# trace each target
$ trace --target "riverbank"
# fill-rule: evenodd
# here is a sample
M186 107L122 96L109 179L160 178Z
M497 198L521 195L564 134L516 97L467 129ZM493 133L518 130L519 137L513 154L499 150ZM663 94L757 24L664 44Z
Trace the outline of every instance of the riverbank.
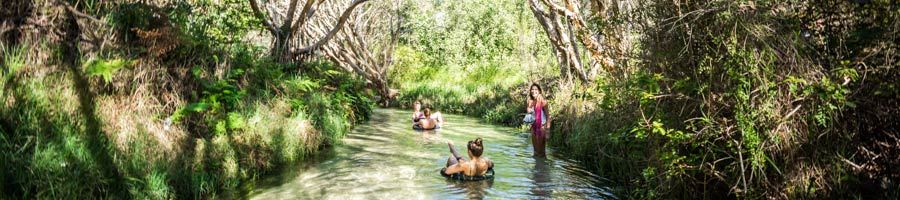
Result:
M399 106L403 107L416 100L442 111L478 117L488 122L519 126L528 82L539 82L546 91L553 119L551 146L592 165L594 172L618 182L627 188L620 196L648 199L668 198L697 199L763 198L786 199L854 198L895 199L899 195L900 172L894 168L900 147L897 126L898 101L897 28L892 22L900 13L895 5L882 1L860 2L805 3L716 1L709 3L682 3L667 1L651 1L646 4L621 1L615 11L585 14L601 16L587 26L597 34L604 54L614 55L616 65L600 71L596 78L585 80L564 75L571 69L547 56L556 52L527 49L549 42L529 31L529 25L503 10L516 10L502 1L475 4L466 15L454 15L455 7L435 5L433 13L447 12L449 21L462 21L451 29L440 27L416 27L420 35L436 35L440 37L411 37L421 42L411 44L398 58L398 73L390 78L400 90ZM494 16L471 19L485 27L498 27L499 31L485 31L456 16ZM566 85L544 80L572 81ZM403 62L404 54L410 60L420 62ZM431 16L430 9L420 15Z
M310 84L306 86L290 86L256 90L238 84L222 86L234 88L221 90L207 88L195 99L167 90L142 90L158 84L176 84L162 80L174 79L163 72L153 72L138 64L132 69L124 69L106 84L100 77L85 75L80 71L60 71L43 64L26 63L18 72L5 74L3 98L5 103L0 111L2 122L2 151L4 194L8 197L60 198L79 197L124 197L160 199L175 198L214 198L221 192L233 189L287 163L296 162L330 144L338 143L354 124L365 120L373 105L367 94L356 93L364 90L362 82L344 78L334 79L289 75L260 83ZM160 79L104 91L104 86L116 85L150 72ZM78 81L87 82L93 90L82 90L76 85ZM190 78L191 82L205 82L200 78ZM342 88L330 92L326 87ZM229 97L229 92L244 94ZM339 85L326 84L333 81L343 83ZM35 60L26 55L22 55L28 60Z
M89 11L100 19L68 14L65 7L43 1L31 2L36 9L20 16L60 19L22 27L17 38L4 38L1 51L3 68L0 74L0 162L1 198L72 199L118 198L151 199L212 199L221 198L287 164L298 162L337 142L356 124L366 120L374 105L365 82L345 73L334 73L338 68L327 62L284 64L267 57L263 48L252 43L238 43L248 32L247 27L203 26L226 20L215 16L191 15L190 10L133 3L100 4L88 10L83 4L72 9ZM232 9L225 7L205 7L226 10Z

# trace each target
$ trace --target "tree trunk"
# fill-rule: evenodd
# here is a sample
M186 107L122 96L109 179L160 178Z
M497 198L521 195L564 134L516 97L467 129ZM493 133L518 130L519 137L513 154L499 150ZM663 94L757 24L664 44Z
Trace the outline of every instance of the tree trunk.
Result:
M395 95L389 87L387 80L383 78L372 79L372 87L380 98L378 98L378 102L380 106L387 107L390 103L390 102L394 97Z
M366 80L369 87L377 93L379 105L387 106L397 93L390 89L387 77L387 69L392 63L393 50L399 40L400 28L402 18L399 12L399 6L382 3L374 3L362 9L357 14L341 19L347 23L341 30L326 32L322 29L313 29L310 33L317 37L334 34L334 40L320 45L321 52L345 71L353 73Z
M287 62L291 60L291 54L290 49L291 37L287 34L282 34L274 35L273 33L273 45L270 51L270 56L274 58L279 62ZM283 33L282 31L278 33Z
M556 56L560 69L560 73L561 77L560 86L563 87L572 83L574 78L573 73L581 68L580 58L574 48L577 48L570 36L568 36L563 28L567 28L560 21L557 13L545 11L542 6L536 3L535 0L528 0L529 5L533 14L538 21L550 41L553 48L554 55Z
M305 25L314 15L315 6L320 5L325 1L315 0L307 0L298 16L296 12L299 0L292 0L289 4L287 8L283 8L282 11L287 10L286 14L268 9L274 6L265 6L266 9L262 9L257 0L249 0L253 12L256 18L260 20L273 37L273 44L270 54L280 62L289 62L295 60L300 54L310 54L332 39L343 26L355 8L369 0L354 0L343 10L338 10L334 12L340 13L330 31L308 46L302 47L294 47L295 43L295 37L300 30L300 27Z
M562 0L567 7L562 7L555 4L549 0L541 0L542 4L535 3L536 0L527 0L536 18L541 24L551 42L557 49L561 50L561 54L566 57L567 65L560 67L568 67L574 75L580 79L583 83L589 83L593 82L597 74L599 68L603 68L615 78L616 71L614 71L612 59L602 53L601 47L591 30L587 28L584 20L579 14L580 9L577 3L573 3L572 0ZM589 53L592 61L586 70L581 62L581 57L578 51L578 45L574 44L577 38ZM560 23L558 16L564 16L565 24ZM543 6L549 7L549 11L544 11Z

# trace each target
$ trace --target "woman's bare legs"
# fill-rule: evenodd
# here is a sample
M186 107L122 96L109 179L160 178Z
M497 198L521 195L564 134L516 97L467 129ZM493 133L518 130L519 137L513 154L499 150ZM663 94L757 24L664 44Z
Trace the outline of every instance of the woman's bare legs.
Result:
M534 156L540 157L544 157L546 156L545 147L545 139L543 136L536 134L532 134L532 142L534 150Z
M450 157L448 158L447 165L445 166L449 166L457 164L459 161L457 160L462 158L459 154L454 148L452 144L448 143L449 148L451 153Z

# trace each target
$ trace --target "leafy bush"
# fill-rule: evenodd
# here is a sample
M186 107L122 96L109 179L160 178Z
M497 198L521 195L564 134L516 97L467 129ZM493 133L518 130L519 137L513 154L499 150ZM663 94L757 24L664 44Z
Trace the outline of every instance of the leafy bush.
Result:
M354 124L367 120L373 109L372 94L362 80L341 71L329 63L279 63L265 56L265 50L245 37L247 32L259 30L245 1L228 1L223 2L200 1L151 4L144 2L88 2L76 5L75 9L92 8L87 12L108 23L79 23L85 34L96 25L104 35L109 28L115 30L113 34L94 39L101 43L99 53L79 45L85 57L101 57L83 63L81 68L87 77L99 77L102 83L118 87L115 93L96 92L97 81L84 81L80 70L59 70L51 65L62 65L59 60L33 60L66 44L50 42L45 45L36 45L27 41L16 47L2 46L3 64L0 98L9 103L0 105L0 162L1 198L128 198L145 199L212 198L240 192L239 187L290 163L296 162L317 151L326 143L338 143ZM55 20L44 29L69 31L66 20Z
M102 77L103 80L108 83L111 82L113 77L117 71L124 67L128 67L134 63L134 61L129 61L121 59L114 59L110 60L102 59L95 59L89 61L85 63L83 67L87 75L92 76L97 76Z
M635 68L621 67L630 74L619 79L600 78L594 86L582 86L558 92L551 105L561 115L555 115L552 144L596 166L599 173L625 184L629 196L646 199L669 198L793 198L804 199L827 198L895 198L897 170L882 170L899 162L878 159L883 156L900 155L896 147L877 146L872 143L892 141L897 132L883 124L896 124L896 119L886 121L881 117L896 113L897 98L873 95L888 77L897 78L896 56L885 56L884 52L896 52L896 36L884 22L900 13L884 1L812 3L721 1L682 4L669 1L651 1L621 14L607 14L610 19L620 18L625 21L597 25L609 29L624 28L642 35L632 50L638 58L623 56L621 63L637 63ZM861 81L860 74L866 66L885 66L877 72L869 71L870 81ZM882 185L876 188L862 189L861 185ZM646 25L651 28L632 28L636 24ZM685 10L701 12L687 14ZM859 150L858 144L869 150Z

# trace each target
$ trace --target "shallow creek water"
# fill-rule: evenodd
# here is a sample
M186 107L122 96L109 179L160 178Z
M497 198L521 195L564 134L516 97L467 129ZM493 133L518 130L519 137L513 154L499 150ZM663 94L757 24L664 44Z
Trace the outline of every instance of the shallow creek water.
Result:
M411 110L377 109L369 122L357 126L343 139L343 143L326 150L320 155L281 173L262 180L249 194L250 199L456 199L477 198L502 199L616 199L610 192L610 182L586 170L577 161L568 159L548 149L548 158L533 158L529 133L516 129L480 123L476 118L445 114L446 123L442 129L430 131L415 131L411 129ZM465 142L481 136L485 146L484 155L495 163L495 176L494 180L474 181L463 181L449 180L439 175L439 170L444 166L449 155L447 142L451 140L461 154L466 155Z

